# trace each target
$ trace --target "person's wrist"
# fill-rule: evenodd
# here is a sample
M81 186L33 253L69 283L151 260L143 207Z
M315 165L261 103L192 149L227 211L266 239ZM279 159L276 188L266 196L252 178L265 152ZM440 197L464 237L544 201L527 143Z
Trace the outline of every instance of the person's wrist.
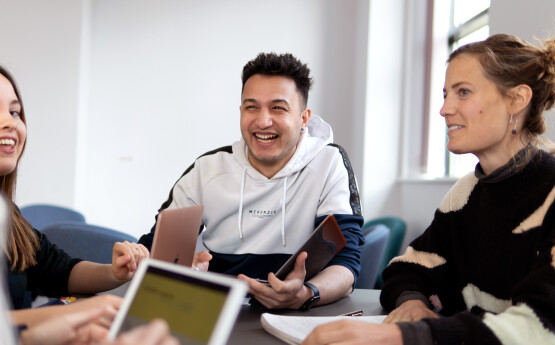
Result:
M304 282L303 287L307 288L309 291L309 297L305 299L305 300L299 309L304 311L308 310L319 301L320 297L319 289L314 285L308 282Z
M310 298L311 298L313 294L312 290L305 285L303 284L298 291L298 292L293 300L294 301L289 307L293 309L300 309L303 304Z
M400 327L396 324L385 325L390 326L391 342L391 344L404 345L402 331Z
M117 267L115 263L111 263L113 264L107 264L108 267L111 272L115 282L118 284L122 284L130 280L132 278L127 276L130 274L120 272L122 271Z
M403 307L401 306L408 307L418 307L426 309L429 309L428 305L421 300L419 299L414 299L412 300L407 300L402 303L399 307Z

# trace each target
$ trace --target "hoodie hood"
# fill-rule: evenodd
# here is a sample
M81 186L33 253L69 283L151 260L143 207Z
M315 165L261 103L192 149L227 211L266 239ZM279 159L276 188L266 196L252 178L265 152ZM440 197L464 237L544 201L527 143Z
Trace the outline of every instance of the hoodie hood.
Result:
M281 234L282 246L286 246L285 224L287 183L287 177L299 171L303 168L327 145L333 142L333 133L330 125L325 122L322 118L316 115L312 115L305 132L301 137L294 154L285 166L269 180L283 179L282 180L281 216ZM248 148L244 140L242 139L233 144L233 154L242 166L240 198L238 213L238 235L243 240L242 221L243 205L245 182L247 173L252 178L259 181L268 180L265 176L252 167L248 159Z

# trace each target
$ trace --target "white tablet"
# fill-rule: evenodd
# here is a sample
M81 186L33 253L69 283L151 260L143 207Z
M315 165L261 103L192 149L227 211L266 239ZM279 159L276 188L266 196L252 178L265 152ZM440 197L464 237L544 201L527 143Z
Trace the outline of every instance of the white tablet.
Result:
M233 327L247 290L247 284L237 279L216 273L196 271L186 267L153 259L145 259L140 265L127 291L122 305L111 326L109 335L112 340L120 333L158 318L164 319L169 325L172 334L183 344L203 344L214 345L225 344Z

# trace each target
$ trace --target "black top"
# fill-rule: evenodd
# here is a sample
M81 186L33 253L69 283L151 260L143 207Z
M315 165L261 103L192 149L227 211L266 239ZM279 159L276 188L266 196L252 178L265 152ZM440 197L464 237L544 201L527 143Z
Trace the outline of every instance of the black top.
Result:
M83 260L69 257L65 252L49 241L45 235L38 231L33 229L39 239L40 247L36 254L37 264L21 272L15 272L10 269L9 262L7 267L8 275L7 280L11 299L12 307L15 309L30 308L31 304L30 292L50 297L60 297L68 295L68 282L71 271L76 264Z

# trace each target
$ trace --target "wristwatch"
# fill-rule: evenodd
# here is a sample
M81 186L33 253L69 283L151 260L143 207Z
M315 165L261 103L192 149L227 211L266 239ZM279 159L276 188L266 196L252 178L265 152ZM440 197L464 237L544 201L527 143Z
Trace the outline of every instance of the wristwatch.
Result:
M312 290L313 294L300 308L300 310L305 311L310 309L320 298L320 296L318 288L314 285L310 283L306 282L302 283Z

